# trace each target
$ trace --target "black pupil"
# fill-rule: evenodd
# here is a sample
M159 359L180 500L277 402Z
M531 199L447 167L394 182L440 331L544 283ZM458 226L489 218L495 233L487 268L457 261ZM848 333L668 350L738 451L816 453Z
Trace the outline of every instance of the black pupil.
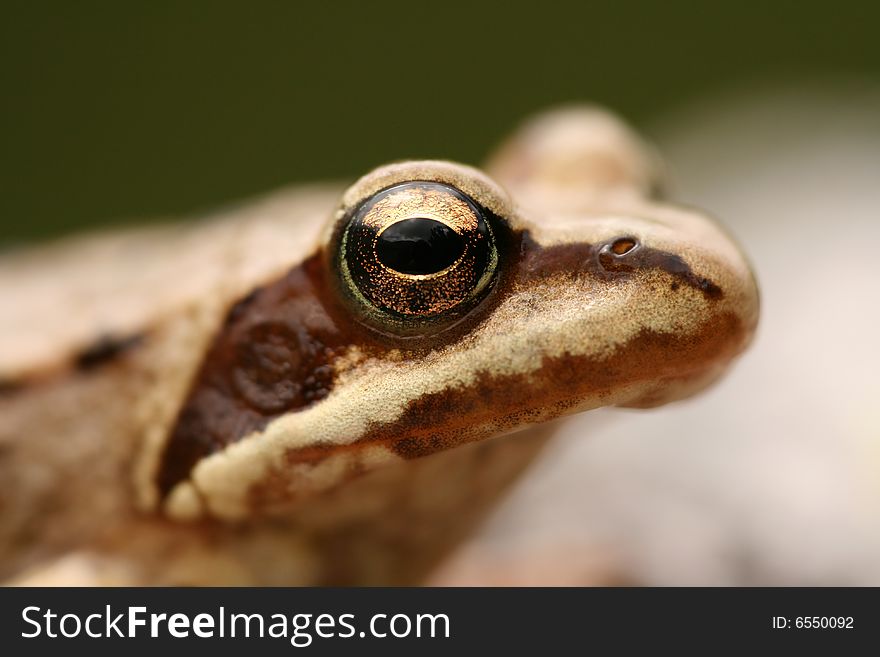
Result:
M409 218L393 224L387 228L378 236L376 250L379 261L391 269L405 274L424 275L439 272L453 264L463 253L465 244L461 236L448 226L436 220L425 218Z

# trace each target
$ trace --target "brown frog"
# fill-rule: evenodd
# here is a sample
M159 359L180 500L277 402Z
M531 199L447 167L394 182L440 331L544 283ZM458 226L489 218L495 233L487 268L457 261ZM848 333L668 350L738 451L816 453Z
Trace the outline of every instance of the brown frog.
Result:
M548 440L553 418L602 406L651 407L692 395L718 378L749 343L758 319L758 294L749 266L733 242L705 214L663 202L658 158L623 123L597 108L575 107L541 115L517 131L480 170L448 161L410 161L378 167L348 188L315 184L288 189L199 221L76 238L7 255L0 260L0 578L26 584L416 584L469 532Z

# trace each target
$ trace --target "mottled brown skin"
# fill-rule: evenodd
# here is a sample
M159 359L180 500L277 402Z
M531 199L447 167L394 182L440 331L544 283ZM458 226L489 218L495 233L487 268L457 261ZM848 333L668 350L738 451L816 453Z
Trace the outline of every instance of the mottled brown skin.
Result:
M238 210L203 225L86 240L0 260L0 300L19 309L14 323L0 327L0 456L0 576L22 583L197 584L417 583L472 528L551 436L553 417L606 405L650 407L693 394L716 379L749 342L757 320L757 291L747 265L729 239L701 215L651 200L660 185L655 159L624 126L597 110L574 109L542 116L515 135L492 159L487 174L443 161L404 163L375 170L339 196L336 189L297 190ZM339 275L339 239L356 210L376 193L410 180L451 187L472 199L490 221L498 263L485 288L457 308L433 303L400 307L444 308L435 316L386 319ZM393 286L409 285L369 265ZM463 270L449 280L478 280ZM489 261L464 257L453 266Z
M334 362L353 347L380 360L398 345L351 321L337 303L323 265L327 258L320 252L278 279L254 291L233 306L207 355L167 445L159 472L160 488L164 495L187 476L197 461L262 428L273 418L317 403L332 390ZM730 314L708 325L702 335L682 337L648 332L638 337L621 363L572 358L550 359L541 369L541 383L526 404L506 391L524 387L524 376L515 374L497 382L490 377L468 390L448 390L415 400L394 428L378 427L359 440L357 446L377 441L406 459L424 456L457 444L453 437L466 435L467 424L490 411L513 426L545 420L544 410L571 398L573 404L583 396L583 389L599 390L624 380L635 381L668 368L675 371L683 352L714 349L716 335L725 344L736 344L731 338L742 333L738 317ZM533 241L527 231L514 234L503 247L508 275L495 294L514 284L526 285L537 279L579 271L607 280L630 276L638 269L661 269L673 278L669 288L675 292L680 284L695 288L711 300L722 298L722 290L710 280L696 276L679 256L639 246L636 239L623 237L602 244L567 244L545 248ZM353 450L353 445L334 446L317 443L288 453L289 462L317 461L335 450ZM409 358L416 359L439 344L435 336L408 340ZM469 325L479 321L480 310L470 316ZM716 354L702 353L699 360L708 360ZM292 362L296 365L281 373L282 365ZM490 312L491 300L481 311ZM247 388L235 382L247 380ZM427 427L424 418L433 419Z

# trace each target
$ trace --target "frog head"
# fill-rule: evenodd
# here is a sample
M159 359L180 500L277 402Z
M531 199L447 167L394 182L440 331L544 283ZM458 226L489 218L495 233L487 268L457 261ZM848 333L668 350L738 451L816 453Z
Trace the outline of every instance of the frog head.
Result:
M288 507L378 468L489 440L559 416L605 406L650 407L690 396L718 378L752 339L758 316L757 288L748 264L732 240L704 213L663 202L659 160L626 126L601 110L577 108L545 115L521 128L490 160L485 171L446 161L410 161L379 167L346 189L312 251L281 274L230 300L155 464L156 496L173 517L208 515L232 518Z

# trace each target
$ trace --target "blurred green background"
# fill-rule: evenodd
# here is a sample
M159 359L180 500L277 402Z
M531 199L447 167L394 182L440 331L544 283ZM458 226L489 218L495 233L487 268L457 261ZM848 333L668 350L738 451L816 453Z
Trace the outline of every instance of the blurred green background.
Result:
M440 157L475 163L522 117L553 103L587 99L610 106L641 126L686 101L746 81L854 74L880 79L879 3L807 2L741 4L654 2L572 3L323 3L219 2L37 2L6 5L0 25L0 64L2 135L0 154L0 243L10 244L107 224L188 213L295 181L356 176L385 161L413 157Z

